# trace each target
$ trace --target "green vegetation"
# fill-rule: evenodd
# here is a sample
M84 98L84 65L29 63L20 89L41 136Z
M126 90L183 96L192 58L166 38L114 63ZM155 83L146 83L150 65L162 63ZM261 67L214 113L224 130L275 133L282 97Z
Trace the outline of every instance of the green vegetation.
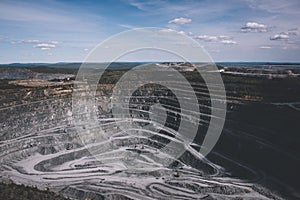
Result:
M42 66L37 66L35 67L27 67L25 68L29 69L34 72L43 73L48 73L52 74L53 73L70 74L76 74L78 70L78 68L54 68Z

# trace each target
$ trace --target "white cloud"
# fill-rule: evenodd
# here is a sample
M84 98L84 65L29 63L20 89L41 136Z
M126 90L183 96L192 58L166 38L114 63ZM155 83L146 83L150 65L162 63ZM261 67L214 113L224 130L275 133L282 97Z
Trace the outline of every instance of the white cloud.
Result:
M54 44L58 44L58 41L52 41L49 43Z
M154 3L152 2L141 2L133 0L129 0L128 2L131 6L135 7L140 10L145 11L149 10L148 9L148 6L150 6Z
M39 43L40 41L36 39L31 39L27 40L22 40L21 43Z
M195 37L197 39L202 40L206 42L219 42L223 44L229 44L227 45L237 44L237 42L232 39L232 37L222 35L220 36L204 35L200 35Z
M233 40L221 40L220 42L223 44L229 44L227 45L237 44L237 42Z
M225 39L223 40L227 39L231 39L232 37L221 35L217 37L220 39Z
M174 32L176 30L170 29L162 29L158 31L161 33L167 33Z
M209 42L216 41L218 40L218 37L216 36L202 35L198 35L200 36L196 36L196 40L197 39Z
M125 24L119 24L117 25L123 28L132 29L137 27L131 25Z
M22 40L14 42L13 40L13 44L35 44L34 47L37 48L55 48L56 46L59 42L57 41L44 42L37 39L30 39L26 40ZM42 49L45 50L47 49Z
M193 33L192 32L178 31L177 33L184 35L191 36L193 36Z
M289 35L293 36L297 36L298 34L298 28L291 28L293 29L289 29L287 33Z
M54 42L44 43L39 43L34 46L36 48L38 48L42 50L49 50L56 47L57 42L55 40Z
M270 40L288 40L289 39L289 35L286 33L281 33L279 34L275 34L275 35L270 37Z
M193 33L192 32L188 32L187 35L192 36L193 36Z
M247 22L241 29L242 32L265 32L269 31L270 27L264 24L262 24L255 22Z
M186 18L179 17L181 18L176 18L172 20L171 20L167 23L171 24L169 23L180 24L187 24L192 22L192 19Z
M53 48L57 46L55 44L45 43L40 43L34 46L37 48Z
M291 28L293 29L288 29L288 31L279 33L272 36L271 35L269 39L273 41L283 41L286 46L282 49L298 49L299 45L298 29L296 28Z
M289 36L294 37L298 35L298 28L292 28L290 29L286 32L282 32L285 34Z
M39 49L43 50L50 50L52 48L45 47L43 47Z
M269 46L261 46L258 48L263 49L271 49L273 47Z
M25 40L17 40L11 42L14 44L34 44L41 43L41 41L37 39L29 39Z
M192 32L178 31L177 31L173 29L168 28L170 29L163 29L159 30L159 33L168 33L175 32L179 34L191 36L193 36L193 33Z
M183 35L187 34L183 31L179 31L178 33Z

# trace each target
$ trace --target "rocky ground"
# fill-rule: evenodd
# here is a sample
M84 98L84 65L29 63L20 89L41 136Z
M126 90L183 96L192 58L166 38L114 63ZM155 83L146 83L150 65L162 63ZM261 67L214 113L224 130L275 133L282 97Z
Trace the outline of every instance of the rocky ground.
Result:
M47 200L66 200L68 199L64 197L48 190L44 191L39 190L39 189L22 185L18 185L11 183L8 184L4 183L0 183L0 197L1 199L10 200L42 200L40 199Z
M227 95L227 113L225 126L220 139L212 152L204 159L198 151L211 118L209 96L206 87L201 78L189 70L181 72L191 83L197 94L200 109L203 115L199 123L198 133L193 143L181 145L186 152L179 158L174 158L168 152L162 153L158 150L171 141L181 144L181 140L174 136L178 127L176 120L180 115L172 96L166 89L153 86L142 88L131 101L132 116L140 123L147 123L149 110L143 99L149 99L149 96L156 96L148 101L149 105L158 100L168 109L170 117L164 127L153 127L147 132L132 130L122 131L118 126L122 121L113 120L109 105L114 85L124 71L108 71L98 86L96 98L98 114L98 123L93 125L85 123L74 124L72 109L72 94L74 82L66 76L50 79L31 79L22 80L2 79L0 86L0 109L2 114L0 120L0 174L3 181L37 187L42 190L49 189L70 198L79 199L244 199L292 199L300 197L297 179L299 165L299 127L300 97L300 82L298 76L278 77L266 77L246 76L238 74L222 73ZM1 194L15 186L3 185ZM170 160L172 164L166 168L163 163ZM109 135L108 140L100 137ZM181 120L194 120L182 117ZM182 90L185 85L179 84ZM78 131L85 135L78 135Z

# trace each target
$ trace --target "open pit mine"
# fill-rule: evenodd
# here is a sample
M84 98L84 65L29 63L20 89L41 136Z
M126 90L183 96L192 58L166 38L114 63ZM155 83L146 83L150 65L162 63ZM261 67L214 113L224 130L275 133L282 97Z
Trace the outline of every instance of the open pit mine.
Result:
M186 83L172 82L182 100L171 89L155 84L148 84L138 88L128 98L130 120L113 115L112 96L117 81L127 70L112 70L105 73L96 86L94 98L96 123L87 121L87 110L77 110L74 117L74 103L81 103L72 101L75 81L73 71L56 74L54 67L51 73L35 72L34 68L10 68L2 68L0 91L0 177L2 182L36 187L40 190L49 190L71 199L187 199L295 199L300 197L297 176L299 168L299 135L294 131L299 131L300 102L299 77L266 77L252 76L230 73L228 67L222 75L226 89L227 101L222 103L227 107L224 129L214 149L204 158L199 152L212 118L211 98L223 100L224 96L210 95L204 81L192 70L181 71L193 88L193 92L186 89ZM179 131L179 127L184 121L197 126L197 133L193 141L187 143ZM198 119L192 105L182 109L179 102L183 101L188 102L196 94L200 115ZM171 142L182 148L182 153L177 159L172 152L178 149L172 147L165 151L160 151ZM83 98L87 95L89 88L77 88L77 95ZM189 127L181 127L184 133L189 131ZM218 87L216 84L214 88L217 94ZM138 129L142 126L148 129Z

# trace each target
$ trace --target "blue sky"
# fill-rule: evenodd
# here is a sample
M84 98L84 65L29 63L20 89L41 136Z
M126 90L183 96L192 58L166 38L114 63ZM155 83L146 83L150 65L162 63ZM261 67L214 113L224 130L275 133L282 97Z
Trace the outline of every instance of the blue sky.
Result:
M0 3L0 63L25 62L77 62L83 61L90 51L98 44L110 36L132 28L145 27L159 27L179 31L197 40L207 51L214 61L278 61L295 62L300 61L300 0L234 0L228 1L218 0L212 1L206 0L190 1L164 1L158 0L146 1L132 0L110 1L56 1L50 0L28 1L1 1Z

